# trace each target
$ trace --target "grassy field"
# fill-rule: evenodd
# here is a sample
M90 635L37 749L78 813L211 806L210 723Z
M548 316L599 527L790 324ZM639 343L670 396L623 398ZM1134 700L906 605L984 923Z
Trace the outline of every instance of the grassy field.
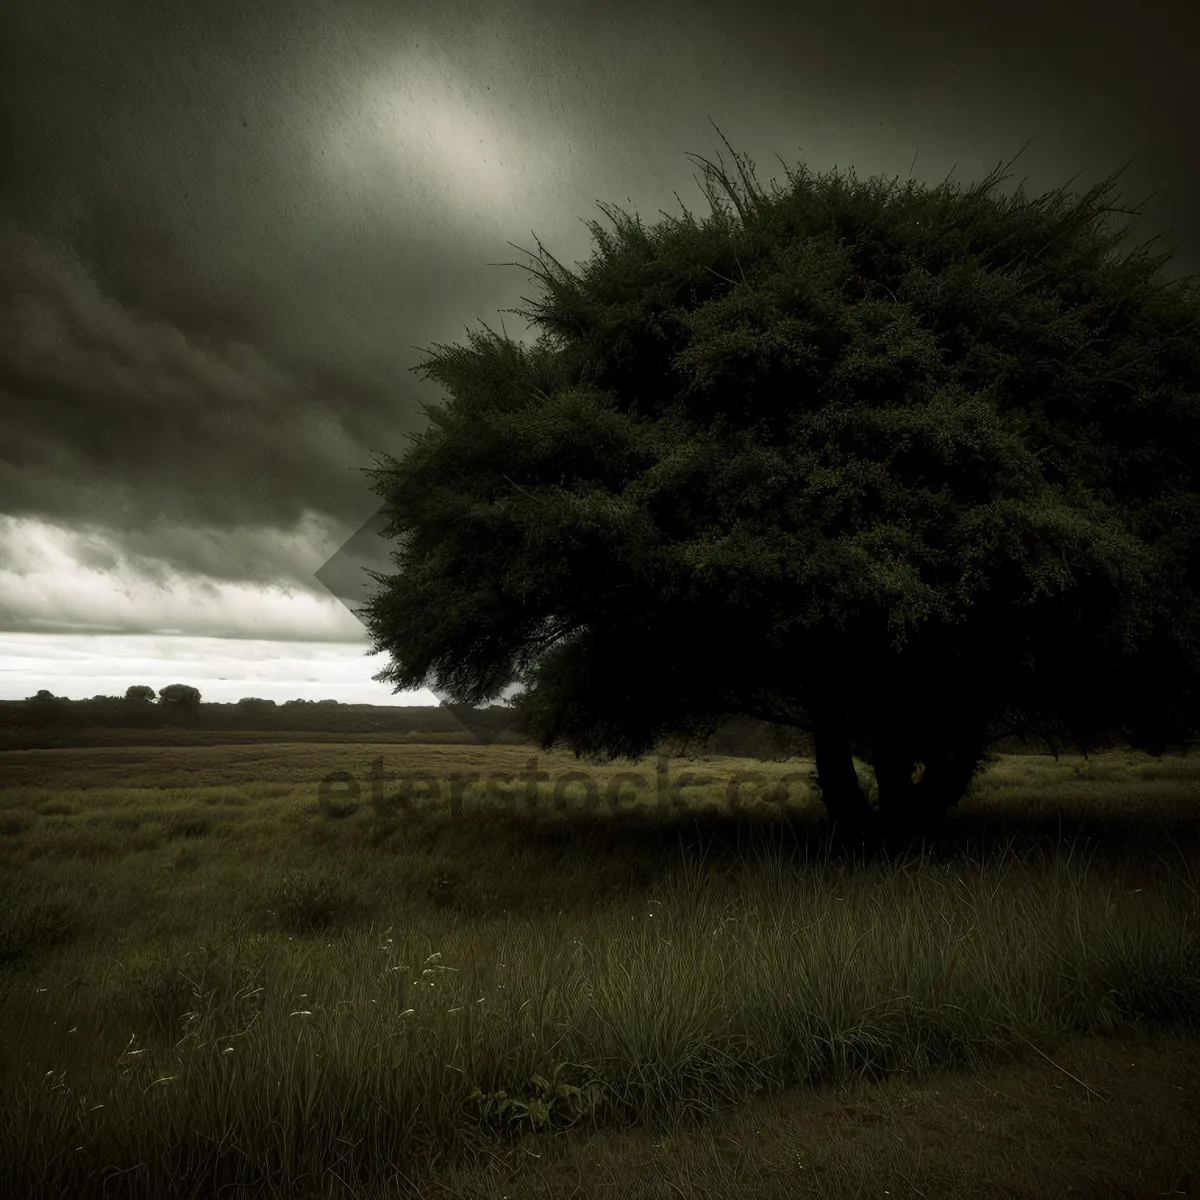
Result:
M811 788L811 761L646 760L601 768L524 747L297 743L7 751L0 760L0 1193L14 1197L622 1197L1161 1197L1200 1190L1200 906L1200 757L1001 757L953 815L941 854L863 867L822 854L823 812ZM547 778L504 780L532 767Z

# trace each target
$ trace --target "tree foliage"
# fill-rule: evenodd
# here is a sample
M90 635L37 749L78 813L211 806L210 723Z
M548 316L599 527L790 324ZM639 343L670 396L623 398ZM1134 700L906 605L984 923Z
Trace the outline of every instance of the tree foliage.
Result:
M1110 195L1119 170L1081 197L995 195L1003 167L971 189L789 173L790 190L764 195L735 154L746 195L704 159L711 220L670 218L652 230L606 207L617 236L589 221L599 252L574 276L537 245L546 298L520 313L544 330L533 348L469 331L470 347L442 347L422 369L451 393L403 458L368 472L387 504L397 575L371 575L382 587L361 611L376 644L393 662L376 677L399 690L437 685L460 703L481 704L519 681L522 726L546 747L563 743L586 758L639 757L667 738L706 736L726 717L743 713L812 732L823 798L835 820L858 831L874 819L853 775L852 751L876 767L881 812L894 824L923 827L961 797L1002 727L1061 731L1088 747L1119 736L1154 754L1197 733L1200 311L1194 284L1155 278L1171 254L1116 253L1128 230L1109 227ZM720 204L714 178L732 201L736 217Z
M160 688L158 694L159 700L162 705L188 712L193 712L199 709L202 694L194 687L177 683Z

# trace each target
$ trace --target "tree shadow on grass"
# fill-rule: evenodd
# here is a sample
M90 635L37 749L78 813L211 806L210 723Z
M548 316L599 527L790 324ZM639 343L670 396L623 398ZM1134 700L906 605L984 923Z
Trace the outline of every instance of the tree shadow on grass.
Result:
M901 863L923 854L937 861L995 862L1000 859L1065 857L1085 853L1095 861L1113 868L1166 861L1177 870L1200 851L1200 823L1194 820L1153 821L1109 816L996 816L950 811L938 836L925 842L915 841L871 851L838 839L824 816L783 814L777 817L709 812L663 818L654 814L566 815L551 819L507 814L503 822L526 844L552 851L568 847L602 857L674 861L682 850L704 857L711 864L737 864L759 857L812 864L825 862L845 865L868 860Z

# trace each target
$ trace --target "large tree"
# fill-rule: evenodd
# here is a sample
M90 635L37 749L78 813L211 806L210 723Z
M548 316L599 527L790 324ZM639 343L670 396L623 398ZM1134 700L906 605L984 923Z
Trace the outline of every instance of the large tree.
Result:
M172 708L182 712L194 713L199 710L201 699L201 694L199 690L189 685L177 683L165 686L158 691L159 702L163 707Z
M451 393L403 458L368 471L387 506L396 567L359 615L393 664L374 677L403 689L438 686L460 703L481 704L518 681L521 725L545 748L563 744L593 761L642 756L670 738L703 736L739 712L811 732L823 802L843 835L926 831L961 798L1003 725L1056 730L1088 747L1121 738L1154 754L1197 733L1200 311L1195 284L1155 278L1171 254L1116 253L1129 228L1111 229L1109 196L1120 170L1080 198L994 194L1004 168L970 189L789 173L789 191L758 192L735 154L746 195L704 159L710 221L671 218L649 232L617 209L615 238L589 221L600 250L578 276L538 258L548 298L520 313L544 329L534 348L469 331L471 347L443 347L423 369ZM864 797L851 759L856 752L877 772L878 809ZM714 177L734 203L736 218L719 203Z

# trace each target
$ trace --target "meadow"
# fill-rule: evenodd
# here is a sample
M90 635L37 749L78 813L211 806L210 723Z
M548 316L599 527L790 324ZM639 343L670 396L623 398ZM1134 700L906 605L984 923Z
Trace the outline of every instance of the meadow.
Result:
M864 865L829 855L810 760L656 759L598 767L526 747L293 742L117 746L0 752L0 1193L14 1197L543 1197L1160 1197L1200 1190L1200 901L1200 757L998 755L954 814L941 851Z

